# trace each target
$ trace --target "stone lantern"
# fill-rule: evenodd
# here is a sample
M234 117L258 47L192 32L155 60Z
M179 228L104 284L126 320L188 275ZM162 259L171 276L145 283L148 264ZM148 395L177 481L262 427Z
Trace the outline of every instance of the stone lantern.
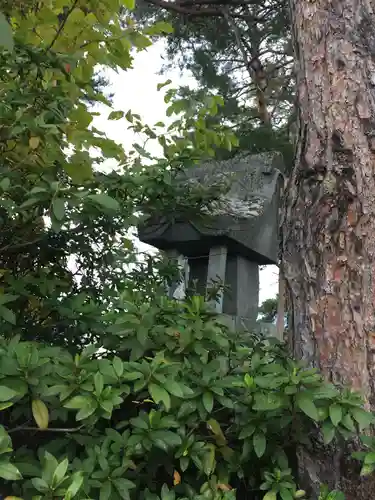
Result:
M166 251L169 256L177 259L184 268L185 282L173 285L169 291L170 297L181 298L190 282L195 284L199 293L203 294L215 281L225 285L214 305L217 312L225 316L234 328L254 329L256 325L259 297L259 265L278 264L279 209L282 186L283 161L279 153L263 153L255 155L240 155L231 160L221 161L211 161L186 170L178 182L196 182L207 186L223 179L229 180L230 190L210 208L207 220L183 220L151 219L137 230L140 240L161 250Z

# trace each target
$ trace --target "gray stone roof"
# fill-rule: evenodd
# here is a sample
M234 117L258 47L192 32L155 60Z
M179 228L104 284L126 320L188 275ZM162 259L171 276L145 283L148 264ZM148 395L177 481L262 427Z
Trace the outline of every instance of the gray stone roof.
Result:
M139 236L141 240L162 249L175 248L185 255L189 255L193 248L195 252L207 252L207 246L218 244L226 244L236 252L244 254L249 258L262 264L277 262L278 250L278 214L281 192L283 164L281 155L277 153L263 153L255 155L244 154L227 161L211 161L194 168L187 169L182 177L180 182L191 182L206 185L215 184L223 180L229 181L231 188L220 200L212 204L206 211L207 218L201 218L205 221L188 221L168 224L164 221L145 228L139 228Z

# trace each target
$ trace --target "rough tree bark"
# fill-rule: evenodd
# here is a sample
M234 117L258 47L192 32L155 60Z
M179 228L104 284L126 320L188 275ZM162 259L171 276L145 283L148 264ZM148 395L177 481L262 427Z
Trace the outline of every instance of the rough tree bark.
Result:
M375 410L375 4L374 0L290 0L297 66L300 119L300 132L294 167L286 194L282 242L283 267L292 308L293 335L292 344L296 356L319 368L329 380L350 385L364 394L369 407ZM312 485L330 480L332 485L343 489L349 500L369 500L375 497L375 482L371 480L361 481L337 452L327 456L316 451L316 455L301 454L300 463L305 480Z

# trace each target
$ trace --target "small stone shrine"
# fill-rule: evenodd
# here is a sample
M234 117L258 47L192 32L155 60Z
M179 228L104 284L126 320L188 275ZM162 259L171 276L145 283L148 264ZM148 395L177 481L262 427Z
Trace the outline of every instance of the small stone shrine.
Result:
M282 185L283 162L280 153L263 153L255 155L240 155L233 159L225 161L211 161L185 171L179 182L196 182L206 185L211 185L221 179L229 181L231 187L227 193L210 208L207 219L204 217L198 221L180 220L169 221L151 219L137 230L140 240L161 250L166 251L169 256L177 259L184 270L185 282L175 284L169 291L170 297L181 298L190 284L194 283L194 287L200 294L204 294L214 282L224 284L223 291L216 300L214 306L217 312L224 315L234 328L255 329L257 320L259 296L259 265L277 264L278 258L279 209Z

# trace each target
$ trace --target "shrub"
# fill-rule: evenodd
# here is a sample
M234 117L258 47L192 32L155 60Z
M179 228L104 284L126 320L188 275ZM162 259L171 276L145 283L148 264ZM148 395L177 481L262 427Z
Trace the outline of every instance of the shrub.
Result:
M177 498L214 499L235 498L235 489L241 492L241 498L290 499L303 497L298 489L293 469L295 448L300 443L306 444L313 427L318 426L327 444L338 434L346 438L369 424L370 419L357 395L340 391L323 381L315 371L305 369L288 358L281 345L269 340L231 333L206 308L202 299L195 297L185 303L170 302L160 295L140 305L118 301L119 311L105 329L105 350L91 345L73 355L63 348L22 341L17 336L8 341L2 340L0 355L0 391L2 414L0 476L5 480L2 492L28 498L111 498L168 499Z

